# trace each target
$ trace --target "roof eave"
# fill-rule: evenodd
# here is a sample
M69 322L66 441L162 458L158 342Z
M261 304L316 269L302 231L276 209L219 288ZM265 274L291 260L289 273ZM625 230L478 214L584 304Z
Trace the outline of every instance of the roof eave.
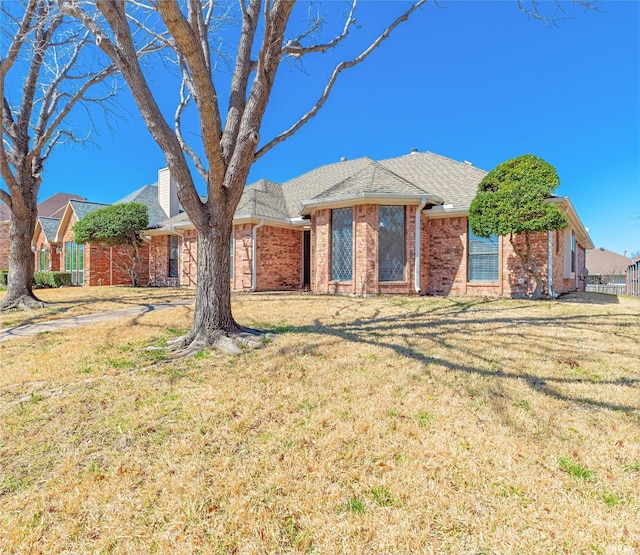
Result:
M415 204L419 205L424 198L432 205L439 205L444 202L441 197L431 194L425 193L403 194L375 193L368 192L364 193L359 193L346 196L341 196L304 201L302 204L301 216L306 216L310 215L316 210L326 208L339 208L364 204L374 204L397 205Z
M595 248L594 244L591 239L587 230L583 224L571 202L568 197L553 197L546 200L548 202L560 205L560 210L567 215L574 231L575 231L579 242L583 245L586 250L593 249Z
M452 217L463 216L467 216L469 211L470 206L457 206L450 204L445 204L443 205L435 206L425 212L426 217L430 219L435 219Z

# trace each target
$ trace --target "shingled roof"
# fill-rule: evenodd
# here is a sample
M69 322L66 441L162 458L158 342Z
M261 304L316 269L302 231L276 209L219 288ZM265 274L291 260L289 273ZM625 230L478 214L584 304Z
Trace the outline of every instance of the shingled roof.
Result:
M379 196L414 197L418 199L427 195L434 204L445 204L464 209L469 206L476 193L478 185L487 173L468 163L460 162L429 152L424 152L378 161L365 157L337 162L319 167L280 185L269 180L261 180L246 187L235 214L236 218L267 218L289 222L309 212L311 206L325 205L346 200ZM185 213L161 222L154 228L159 231L171 230L174 226L184 227L189 225L189 220Z
M370 195L413 195L417 197L427 194L425 190L415 185L393 172L383 165L371 160L364 168L337 184L327 189L312 199L312 201L325 201L363 197Z
M149 226L154 226L163 220L167 219L167 215L162 208L158 201L158 190L157 184L152 185L146 185L140 188L121 199L114 204L120 204L132 202L142 203L146 206L148 210Z
M38 204L38 215L42 217L61 218L69 200L73 199L80 200L86 200L85 198L74 194L64 193L59 192L46 199ZM0 201L0 222L9 221L10 217L10 212L9 208L4 202Z
M278 219L285 219L289 218L281 184L266 180L261 180L245 188L236 212L236 216L254 216Z
M597 248L586 251L585 265L588 271L589 275L621 275L625 274L628 266L634 261L630 258L603 248Z
M55 218L39 217L38 220L42 229L46 239L49 243L53 242L60 222L60 218Z

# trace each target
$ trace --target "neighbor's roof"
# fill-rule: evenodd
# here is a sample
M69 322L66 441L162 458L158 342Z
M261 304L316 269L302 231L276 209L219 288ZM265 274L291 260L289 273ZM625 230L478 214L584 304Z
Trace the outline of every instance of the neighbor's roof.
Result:
M86 198L73 194L59 192L48 198L38 204L38 215L42 217L55 218L61 218L67 205L70 200L75 200L86 201Z
M64 193L59 192L48 198L38 204L38 214L40 217L61 218L67 205L69 200L73 199L82 200L86 200L85 198L74 194ZM10 209L4 202L0 201L0 221L8 221L10 218Z
M154 226L167 219L167 215L158 202L158 190L157 183L153 185L146 185L117 201L115 204L120 204L132 202L136 202L144 204L148 209L149 226Z
M628 257L619 254L603 248L595 248L597 249L587 250L585 264L588 271L589 275L624 275L628 266L632 263L632 259Z

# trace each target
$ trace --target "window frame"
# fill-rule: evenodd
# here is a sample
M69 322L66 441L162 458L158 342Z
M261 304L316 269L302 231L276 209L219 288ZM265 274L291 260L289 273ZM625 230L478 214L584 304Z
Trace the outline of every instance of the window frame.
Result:
M354 211L353 207L345 207L331 210L331 238L330 269L331 281L340 282L349 282L353 281L353 243L354 235L353 231L354 221ZM343 247L337 244L340 240L345 247L348 243L350 252L348 259L344 257L349 263L348 271L343 274L338 272L341 268L337 267L335 256L338 246ZM336 228L336 215L350 213L350 225ZM342 235L338 235L341 231Z
M407 251L406 246L406 207L399 205L378 205L378 280L380 283L401 282L406 282ZM382 275L383 270L388 272L388 268L383 268L382 261L383 255L388 254L381 252L381 247L383 243L380 237L385 233L389 233L388 229L382 226L381 211L392 209L402 213L401 237L395 238L400 242L402 249L402 255L401 276L394 275L395 268L391 269L389 277Z
M483 283L498 284L500 280L500 237L497 235L492 235L488 238L479 237L472 233L470 225L468 225L467 236L467 283ZM472 276L472 261L495 259L495 280L492 275L490 279L480 279ZM485 251L473 252L471 247L472 241L485 245L491 245L493 246ZM473 268L473 273L480 272L480 268ZM494 247L492 241L496 242Z
M179 278L179 235L169 235L168 248L167 271L167 277L172 278ZM172 257L173 251L175 251L175 257ZM175 238L175 248L173 244Z

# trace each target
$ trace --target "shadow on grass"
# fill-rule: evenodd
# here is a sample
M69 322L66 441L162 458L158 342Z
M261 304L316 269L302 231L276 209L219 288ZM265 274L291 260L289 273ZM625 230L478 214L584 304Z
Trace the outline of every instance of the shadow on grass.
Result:
M533 360L542 361L550 365L562 364L574 369L579 367L579 362L567 357L565 345L557 339L551 340L544 333L545 328L569 330L577 335L586 329L599 329L617 338L635 342L640 328L640 314L613 315L604 313L598 314L558 316L532 316L528 314L504 316L483 313L478 317L467 312L471 308L477 309L493 301L470 301L462 302L448 299L451 303L428 307L423 311L382 317L379 310L372 311L371 317L359 317L348 323L326 323L316 320L312 326L289 327L288 332L310 333L337 338L351 342L389 349L400 356L426 365L435 364L453 372L493 378L497 380L521 380L533 391L554 399L576 404L581 408L605 409L630 413L638 413L640 405L619 404L562 392L558 388L561 384L612 386L640 389L640 381L637 377L606 380L596 376L557 377L547 373L533 373L524 369L519 372L504 368L510 360L505 359L506 364L497 363L481 346L487 342L486 333L491 332L491 345L526 353ZM420 339L426 339L441 347L462 353L472 360L470 365L424 354L424 345L420 349L415 343ZM638 354L631 349L624 349L618 344L615 352L633 359ZM520 306L508 306L509 313L532 307L526 305ZM341 306L334 316L342 313L349 307ZM579 340L574 337L570 346L575 349ZM593 357L585 350L585 359ZM606 350L598 351L591 346L595 352L606 354ZM466 312L465 318L458 317ZM640 390L636 398L640 399Z

